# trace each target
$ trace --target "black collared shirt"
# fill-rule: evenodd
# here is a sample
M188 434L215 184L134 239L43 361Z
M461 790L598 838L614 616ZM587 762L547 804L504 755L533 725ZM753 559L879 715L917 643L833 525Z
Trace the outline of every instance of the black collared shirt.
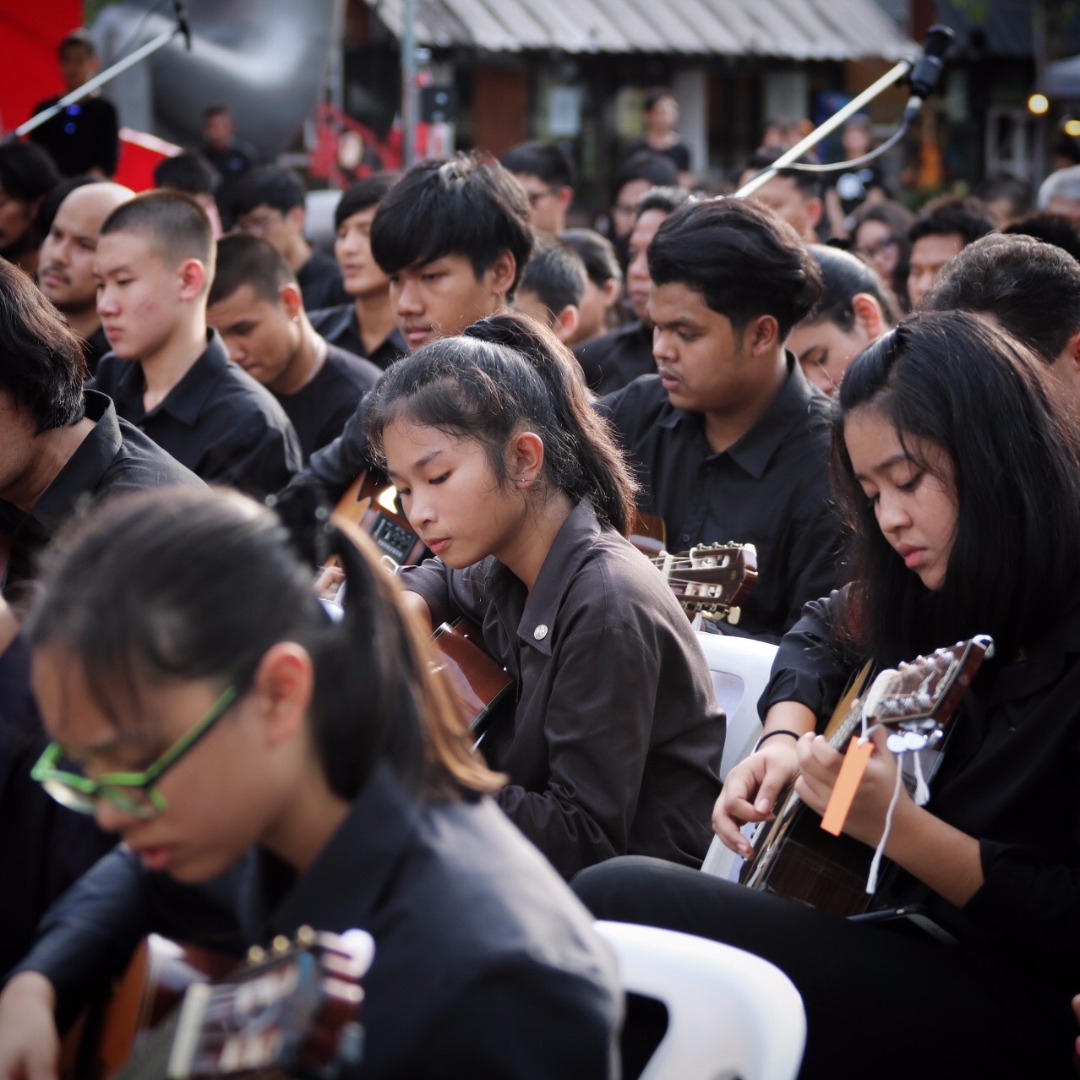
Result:
M635 321L615 330L582 343L573 351L585 374L587 386L598 395L610 394L626 386L641 375L656 373L656 366L653 354L653 330L640 321Z
M774 400L747 434L723 453L714 452L707 441L703 415L673 407L657 376L642 377L604 403L642 483L640 509L663 518L667 525L667 549L679 553L698 543L733 542L756 544L759 578L743 607L738 631L775 640L796 621L803 603L827 594L836 583L841 524L830 494L828 472L831 402L810 385L794 358L788 353L788 378Z
M140 363L109 354L100 361L94 386L112 397L119 415L132 422L174 457L206 481L233 486L259 498L281 489L302 465L302 454L295 430L274 396L229 359L220 335L211 330L206 350L158 406L146 414L143 401L145 383Z
M83 355L89 378L94 377L100 359L110 351L110 347L101 325L89 337L82 339Z
M313 379L295 393L288 395L276 395L297 432L305 460L316 450L328 444L340 434L346 422L354 412L361 397L375 384L381 373L373 363L330 344L325 361Z
M724 738L724 719L715 702L710 675L689 622L657 570L618 533L599 524L591 505L577 505L555 538L532 592L492 557L464 570L451 570L436 558L402 571L402 586L425 597L436 625L462 612L482 627L487 649L512 675L518 687L513 717L489 730L482 748L492 768L508 773L511 782L497 797L502 808L566 878L588 865L622 853L649 855L699 866L710 841L709 817L719 789L717 775Z
M38 941L19 969L43 972L56 987L59 1013L68 1018L89 990L119 964L138 938L151 930L199 943L234 940L237 912L246 943L266 945L277 933L292 937L304 925L331 932L364 929L375 939L374 963L363 981L364 1058L350 1077L566 1077L572 1080L603 1080L618 1073L616 1043L622 999L613 959L592 928L592 919L534 849L514 830L490 800L425 803L409 795L385 765L378 768L355 799L347 816L302 877L266 852L253 852L231 872L197 889L146 871L130 853L120 848L95 867L48 913Z
M0 532L12 538L13 546L8 575L9 586L32 578L36 557L66 519L89 504L110 495L177 484L202 486L202 481L131 424L118 418L112 402L103 393L87 390L85 394L86 414L95 424L30 512L26 513L0 498Z
M393 362L408 354L408 345L396 326L377 348L368 353L364 345L355 305L351 302L308 313L314 328L329 342L357 356L366 358L377 367L384 370Z
M345 291L340 270L334 258L322 251L313 248L310 258L295 272L306 310L313 310L326 308L347 302L351 299Z

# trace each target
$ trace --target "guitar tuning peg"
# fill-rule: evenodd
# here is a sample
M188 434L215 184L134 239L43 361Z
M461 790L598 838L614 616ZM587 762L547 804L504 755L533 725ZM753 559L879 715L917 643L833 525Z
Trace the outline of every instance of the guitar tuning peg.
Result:
M738 625L741 615L741 608L737 606L733 606L728 611L727 617L726 621L731 625Z
M248 949L247 958L251 964L259 964L265 959L266 953L262 946L254 945Z
M310 925L303 925L298 930L296 936L298 943L305 947L309 947L315 943L317 939L317 933Z
M276 935L272 941L271 946L272 951L276 954L282 954L288 951L290 947L290 942L289 938L283 935Z

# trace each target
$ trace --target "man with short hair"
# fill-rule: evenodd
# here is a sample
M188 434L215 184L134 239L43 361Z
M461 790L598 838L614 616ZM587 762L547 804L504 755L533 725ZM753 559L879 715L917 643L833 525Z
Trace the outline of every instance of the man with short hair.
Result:
M966 246L983 236L995 231L996 225L984 205L977 199L946 196L927 203L916 217L908 232L911 248L909 259L908 292L911 308L915 310L946 264Z
M71 105L30 133L29 138L48 152L62 175L70 177L88 173L103 178L112 176L116 169L119 155L118 117L115 107L103 97L92 94ZM93 41L87 29L79 28L66 35L59 44L57 53L65 86L65 96L88 82L98 71L99 63ZM34 116L54 105L60 97L53 97L37 104L33 111Z
M102 225L94 271L98 287L98 313L113 352L101 358L95 386L113 398L117 411L203 479L228 484L259 497L280 489L303 462L296 433L276 398L231 361L219 336L206 328L206 301L213 275L215 252L210 223L201 207L184 194L151 191L126 202L111 213Z
M1062 249L1026 235L990 234L968 245L951 260L922 299L921 309L933 311L964 310L986 317L1029 347L1050 369L1073 402L1080 404L1080 263Z
M271 167L260 167L247 172L238 180L232 193L231 205L237 227L242 231L266 239L281 253L297 277L306 308L315 310L347 302L349 298L343 286L340 270L332 257L312 247L305 238L306 206L304 185L297 175L287 170Z
M567 245L549 237L540 238L532 256L526 265L517 294L514 308L548 326L564 344L571 340L577 329L580 309L588 279L584 264L577 252Z
M43 242L39 258L39 287L83 342L83 353L89 374L94 375L99 359L110 350L96 308L97 286L93 271L100 229L105 219L115 208L134 197L134 192L124 186L110 182L96 182L77 187L64 198L58 209L49 232Z
M654 327L654 355L660 374L642 376L604 402L642 483L638 506L666 521L668 550L682 551L697 543L743 542L757 545L759 579L742 609L738 632L776 641L794 622L804 602L827 594L835 583L840 523L831 503L828 476L830 403L807 380L795 358L783 346L790 329L811 311L821 292L820 272L794 230L770 211L747 200L726 199L682 206L662 222L647 251L651 283L648 308Z
M793 227L805 244L819 243L818 228L824 214L821 180L816 174L784 168L779 170L749 197L767 207ZM737 187L741 188L763 170L770 167L776 156L768 152L756 152L739 175Z
M281 404L297 432L305 461L314 451L336 439L364 393L373 386L382 372L373 364L326 342L313 328L307 316L295 275L277 250L267 242L251 236L231 235L218 241L216 271L208 300L207 323L222 336L231 359L271 392Z
M371 227L380 202L400 177L396 172L383 171L357 181L342 194L334 213L336 235L334 249L346 292L350 295L352 301L310 313L312 326L331 343L355 355L365 357L382 370L409 351L398 327L389 294L389 278L375 260L371 248Z
M479 319L504 311L511 301L535 244L526 199L520 184L499 164L479 156L459 153L448 159L423 161L410 168L380 202L371 227L371 246L376 262L390 278L390 296L399 326L411 352L438 338L457 334ZM325 496L336 503L358 474L369 467L363 400L338 439L314 455L290 492L312 484Z
M566 228L566 215L573 201L574 167L569 155L557 144L536 140L519 144L502 156L501 165L516 176L528 198L532 225L539 232L555 236Z
M574 350L589 387L599 395L611 393L627 385L640 375L653 373L656 369L653 354L653 328L648 309L651 280L649 272L648 252L651 242L662 223L677 209L694 198L686 188L658 187L648 191L639 199L637 216L629 238L629 261L626 276L626 289L635 318L623 326L585 342Z

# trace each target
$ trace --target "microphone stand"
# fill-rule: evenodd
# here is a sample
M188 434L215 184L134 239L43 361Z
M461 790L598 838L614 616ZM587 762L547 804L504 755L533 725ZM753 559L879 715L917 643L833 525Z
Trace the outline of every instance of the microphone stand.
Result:
M736 198L747 198L766 183L782 168L813 173L824 173L860 166L880 156L900 141L919 112L927 96L934 91L944 72L945 60L954 38L954 32L944 24L930 27L922 52L917 61L903 60L863 92L781 156L767 168L753 177L734 194ZM886 89L906 78L911 87L911 93L900 124L892 136L877 148L853 160L821 165L799 163L797 159Z
M190 50L190 33L181 8L177 13L177 25L169 30L162 33L129 55L98 74L81 86L70 92L51 106L27 120L10 134L8 138L19 138L34 130L65 110L69 106L78 102L118 75L142 62L146 58L163 48L177 35L183 35Z

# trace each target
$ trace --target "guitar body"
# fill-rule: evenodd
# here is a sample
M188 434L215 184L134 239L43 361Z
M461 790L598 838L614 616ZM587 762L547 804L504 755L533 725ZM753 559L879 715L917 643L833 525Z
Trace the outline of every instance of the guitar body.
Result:
M497 707L508 697L513 684L512 678L486 651L480 629L463 616L450 623L443 623L433 634L433 643L440 655L440 671L450 682L453 691L472 730L478 733L478 740L490 722Z
M741 884L813 906L826 912L845 917L864 913L874 900L865 890L874 851L866 845L845 835L835 836L821 829L821 817L804 804L791 788L778 800L774 821L762 823L754 837L754 855L743 864L739 878ZM881 674L867 691L868 669L864 668L838 706L824 733L832 746L842 752L861 726L865 712L868 721L889 727L922 744L918 749L936 749L983 659L992 653L991 639L984 637L958 643Z

